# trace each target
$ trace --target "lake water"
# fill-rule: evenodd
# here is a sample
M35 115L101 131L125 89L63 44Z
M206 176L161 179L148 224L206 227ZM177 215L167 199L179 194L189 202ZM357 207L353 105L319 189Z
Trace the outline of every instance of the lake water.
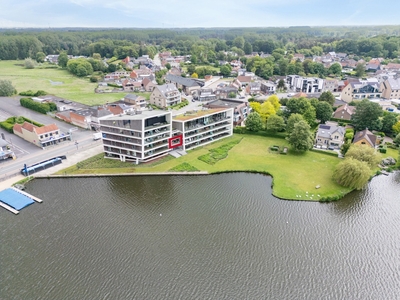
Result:
M0 210L0 299L400 299L400 172L387 176L380 176L373 179L365 190L352 193L339 202L325 203L283 201L271 196L271 178L263 175L238 173L206 176L161 176L75 179L40 179L27 184L27 191L45 201L41 204L34 203L16 216L5 210Z

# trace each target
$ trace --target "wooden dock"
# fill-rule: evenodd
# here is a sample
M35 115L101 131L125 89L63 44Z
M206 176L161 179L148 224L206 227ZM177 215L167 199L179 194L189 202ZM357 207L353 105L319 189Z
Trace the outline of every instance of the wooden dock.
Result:
M19 214L19 211L4 203L0 201L0 206L10 211L15 214Z
M39 203L41 203L44 201L30 194L16 188L12 187L10 188L14 190L17 192L26 196Z

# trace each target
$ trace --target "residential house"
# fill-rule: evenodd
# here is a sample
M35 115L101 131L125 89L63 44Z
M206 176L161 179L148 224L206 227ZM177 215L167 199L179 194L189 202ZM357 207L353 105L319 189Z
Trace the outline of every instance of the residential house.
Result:
M217 98L212 89L208 89L202 88L203 89L196 90L193 94L194 99L198 100L202 102L216 100Z
M109 117L114 115L107 107L106 105L102 106L94 106L89 108L89 110L91 115L90 122L91 120L90 126L91 130L93 130L97 131L99 128L99 124L101 119L105 119Z
M399 99L400 97L400 78L388 78L388 79L384 81L381 85L382 94L382 98L389 99Z
M274 82L270 81L262 81L260 87L261 92L268 95L270 94L274 94L276 92L276 88L277 86Z
M293 55L293 59L296 61L299 60L299 61L304 62L305 58L305 55L300 53L296 53Z
M146 107L147 102L143 96L132 94L128 94L124 96L123 101L128 105L134 106L134 107L138 108L138 107L142 108Z
M338 92L339 86L339 81L335 79L326 79L325 81L324 79L322 91L323 92L329 91L333 93L335 92Z
M400 71L400 64L396 63L388 63L385 67L384 65L384 69L390 71Z
M135 109L133 106L124 104L125 103L110 103L112 104L107 104L106 107L113 115L118 115L129 114L129 113L134 111ZM93 117L92 118L93 120Z
M225 86L223 87L217 87L215 93L218 99L224 98L228 98L230 93L235 93L235 95L237 94L238 90L239 89L233 86Z
M261 93L261 83L259 82L250 82L246 87L246 93L250 95L257 95Z
M152 93L151 92L149 103L161 108L166 108L166 107L178 104L181 102L181 94L175 85L171 83L167 84L165 84L160 86L156 86Z
M318 93L322 92L324 81L323 79L310 77L304 77L297 75L289 75L286 77L286 81L289 89L293 90L297 92L310 93Z
M185 94L190 95L194 90L199 89L204 86L204 82L190 78L186 78L179 76L173 75L168 73L165 78L166 83L174 84L177 88L182 90Z
M233 110L233 125L236 126L243 126L247 117L250 113L252 109L247 101L243 101L232 99L220 99L212 101L211 101L204 105L202 106L204 107L212 109L217 108L232 108Z
M146 79L143 79L142 83L141 83L144 90L148 92L152 92L157 84L155 83L151 80L148 78L144 78Z
M247 85L248 84L252 81L252 77L250 76L238 76L237 79L241 84L243 86Z
M61 132L56 124L51 124L40 127L27 122L24 122L22 125L18 123L14 125L13 130L14 134L31 143L43 148L52 145L57 144L63 141L70 140L70 134L65 134Z
M371 132L367 129L365 129L365 130L357 132L356 133L353 140L353 144L360 145L367 145L371 147L375 148L377 140L377 136L376 136Z
M344 142L345 128L340 126L332 125L320 124L322 125L319 125L315 140L315 145L317 148L328 149L340 149Z
M366 80L360 80L356 82L351 82L342 90L341 95L341 99L349 103L354 99L359 100L367 98L379 98L381 95L381 88L376 78L369 78Z
M63 120L68 123L78 126L85 129L90 129L92 121L91 117L91 113L90 109L84 109L80 110L69 110L58 112L56 113L56 117Z
M352 116L355 112L356 108L355 106L351 106L346 103L346 104L339 107L336 110L333 114L333 118L347 120L351 120Z

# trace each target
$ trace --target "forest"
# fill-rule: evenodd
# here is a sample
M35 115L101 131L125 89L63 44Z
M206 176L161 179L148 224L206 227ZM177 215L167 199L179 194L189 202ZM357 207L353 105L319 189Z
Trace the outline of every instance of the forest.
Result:
M47 54L58 54L64 51L71 55L80 55L91 56L95 53L99 53L102 57L114 57L123 58L128 55L137 57L143 54L153 55L159 50L167 50L176 55L194 54L201 63L213 63L223 51L235 51L239 56L253 52L271 53L276 49L282 49L296 53L302 53L308 56L317 55L323 52L334 51L363 56L391 58L397 58L400 44L400 26L325 27L304 27L270 28L213 28L173 29L91 29L81 28L47 29L0 29L0 59L7 60L24 59L28 57L34 58L37 52L43 52Z

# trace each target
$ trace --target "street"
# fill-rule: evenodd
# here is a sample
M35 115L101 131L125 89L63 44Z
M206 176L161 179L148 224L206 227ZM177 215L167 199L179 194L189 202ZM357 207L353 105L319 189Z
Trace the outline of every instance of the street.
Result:
M18 173L24 164L31 165L55 156L63 155L67 155L73 151L78 151L81 149L100 144L101 140L97 141L93 141L93 132L89 130L79 129L73 132L71 136L71 141L67 141L43 149L28 142L19 137L0 128L0 134L4 135L5 140L9 142L16 156L15 160L11 159L0 161L0 181L12 175ZM11 116L23 116L32 120L46 125L55 123L62 132L67 133L71 129L77 127L72 125L51 117L20 106L19 99L15 98L0 97L0 121L4 121ZM78 144L75 144L76 140Z

